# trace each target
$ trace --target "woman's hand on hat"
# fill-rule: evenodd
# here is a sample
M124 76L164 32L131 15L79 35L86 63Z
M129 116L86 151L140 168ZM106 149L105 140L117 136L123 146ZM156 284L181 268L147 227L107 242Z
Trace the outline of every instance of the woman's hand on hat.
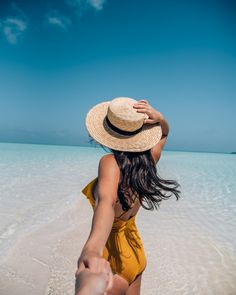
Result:
M158 123L161 117L161 113L156 110L149 104L147 100L140 100L136 103L135 103L133 107L137 110L137 112L146 114L149 117L145 119L144 120L144 124L153 124Z

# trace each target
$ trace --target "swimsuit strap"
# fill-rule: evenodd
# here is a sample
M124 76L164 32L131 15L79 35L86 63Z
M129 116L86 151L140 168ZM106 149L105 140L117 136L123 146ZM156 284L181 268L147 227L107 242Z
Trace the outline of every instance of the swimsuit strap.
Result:
M123 211L125 212L121 212L123 213L119 216L118 216L114 218L118 218L118 219L124 215L126 212L127 214L127 211Z
M82 193L88 198L90 203L91 203L92 207L94 207L96 202L93 196L94 196L95 187L98 181L98 177L94 178L89 184L88 183L84 189L83 187ZM124 214L128 212L129 211L124 211L121 215L114 218L116 219L120 219ZM136 196L135 199L131 207L132 208L136 203L136 199L138 199ZM119 202L119 200L118 198L116 202ZM134 216L130 216L130 218L132 217Z
M129 211L126 211L122 212L123 213L119 216L114 218L119 218L123 216L124 214L128 212ZM132 209L134 205L135 205L137 197L136 198L131 207Z

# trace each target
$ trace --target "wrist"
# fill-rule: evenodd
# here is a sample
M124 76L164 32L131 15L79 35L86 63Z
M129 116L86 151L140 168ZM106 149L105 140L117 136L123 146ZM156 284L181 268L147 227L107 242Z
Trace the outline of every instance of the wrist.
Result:
M160 121L161 120L165 120L164 115L160 112L158 112L159 116Z
M162 113L158 112L159 113L158 116L158 122L161 126L163 135L167 136L169 132L169 125L164 116Z
M87 254L92 255L90 254L94 255L99 256L103 255L100 253L102 252L98 250L100 249L97 249L95 245L85 245L85 246L82 251L81 255L89 255Z
M158 111L155 112L155 118L154 116L156 123L160 123L164 121L165 119L162 113Z

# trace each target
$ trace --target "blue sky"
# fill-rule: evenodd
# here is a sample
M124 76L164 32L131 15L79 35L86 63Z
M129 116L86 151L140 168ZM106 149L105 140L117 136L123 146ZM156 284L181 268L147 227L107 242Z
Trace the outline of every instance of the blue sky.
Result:
M165 115L171 128L166 149L173 150L223 152L236 151L236 20L236 6L234 1L159 1L89 0L14 1L1 1L0 8L0 142L18 142L52 144L83 145L89 140L84 123L86 113L93 104L119 96L126 96L138 99L144 98Z

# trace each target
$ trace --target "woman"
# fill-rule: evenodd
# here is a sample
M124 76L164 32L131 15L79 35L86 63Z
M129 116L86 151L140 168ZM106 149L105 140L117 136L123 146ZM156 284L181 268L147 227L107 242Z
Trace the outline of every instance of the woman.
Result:
M126 97L114 98L111 102L104 102L97 105L88 112L86 119L86 126L91 137L101 145L109 148L111 153L102 157L99 162L98 177L88 184L82 191L88 198L94 210L91 232L79 258L77 274L86 267L95 272L104 271L109 272L109 262L113 275L113 288L106 293L112 295L140 295L140 290L142 274L146 266L146 259L142 242L135 224L135 217L140 207L150 210L157 209L161 201L169 198L173 193L178 201L179 195L179 184L175 181L161 179L157 174L156 164L159 160L169 132L169 126L163 115L152 107L146 100L137 101Z

